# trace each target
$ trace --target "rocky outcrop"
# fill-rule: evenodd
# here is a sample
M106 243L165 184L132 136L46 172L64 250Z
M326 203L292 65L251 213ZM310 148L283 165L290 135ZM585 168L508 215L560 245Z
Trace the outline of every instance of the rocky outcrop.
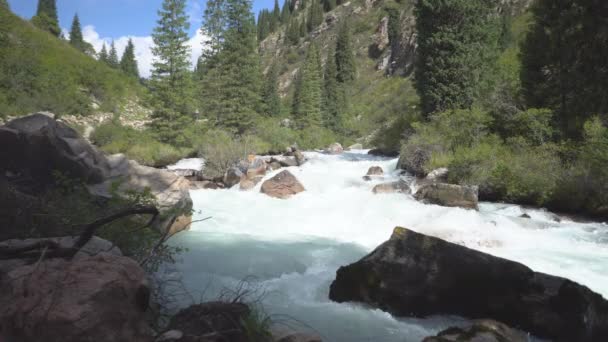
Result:
M473 322L471 325L463 327L452 327L447 329L432 337L425 338L422 342L528 342L529 340L525 334L510 327L502 323L492 320L478 320Z
M410 188L406 181L401 179L394 182L379 184L375 186L371 191L375 194L398 193L403 193L407 194L410 193Z
M147 342L152 340L152 335L144 316L148 304L150 291L144 272L134 260L124 257L104 253L89 257L85 257L71 261L60 259L44 260L36 264L18 267L0 276L0 340L10 341L80 342L84 341L109 342Z
M282 199L286 199L298 193L305 191L305 189L302 184L298 181L296 177L288 171L284 170L262 184L261 188L261 192L269 196Z
M373 38L374 42L374 49L379 53L385 50L389 45L389 36L388 29L389 17L383 17L380 21L376 30L376 32Z
M222 341L239 342L246 342L250 341L246 330L242 323L250 315L250 308L246 305L241 303L209 302L191 306L178 312L171 320L169 324L169 331L155 341L196 342L218 342Z
M345 151L344 150L341 144L337 143L333 143L326 148L325 152L328 154L336 155L337 154L341 154Z
M110 197L116 194L120 195L133 191L149 191L155 198L161 213L154 226L162 231L177 231L188 226L191 215L192 203L188 192L189 186L188 180L170 172L140 165L122 155L107 156L97 150L78 134L75 130L45 114L39 113L13 120L0 128L0 142L3 147L0 152L0 174L9 174L14 175L21 187L32 193L41 192L55 183L56 172L73 179L79 180L86 184L92 196ZM179 225L174 224L179 221Z
M391 238L362 259L337 271L336 279L331 285L329 298L337 302L362 302L400 316L458 315L474 319L491 318L532 333L536 336L561 341L605 341L608 337L608 302L600 295L583 286L566 279L533 271L522 264L496 257L433 237L423 235L404 228L395 228Z
M426 184L423 184L417 191L414 196L418 200L430 204L435 204L450 207L459 207L467 209L478 209L478 192L477 187L471 186L465 186L442 183L430 183Z
M430 160L431 153L429 149L424 148L420 147L415 147L413 148L408 148L403 151L400 156L397 164L397 168L404 170L408 172L417 177L422 178L426 177L427 173L424 168L425 164Z

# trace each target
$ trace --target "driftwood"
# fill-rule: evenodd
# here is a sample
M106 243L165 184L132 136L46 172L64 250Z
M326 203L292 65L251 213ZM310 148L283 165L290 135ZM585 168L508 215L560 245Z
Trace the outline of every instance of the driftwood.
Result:
M0 247L0 260L15 259L38 259L44 255L44 258L61 258L70 259L74 257L78 252L82 248L88 243L95 234L98 229L107 224L122 218L130 216L143 214L152 215L151 219L147 222L146 227L152 224L159 214L158 208L151 206L135 206L137 207L128 208L108 216L99 219L83 226L81 233L71 247L61 247L57 242L50 240L41 240L25 246L15 247Z

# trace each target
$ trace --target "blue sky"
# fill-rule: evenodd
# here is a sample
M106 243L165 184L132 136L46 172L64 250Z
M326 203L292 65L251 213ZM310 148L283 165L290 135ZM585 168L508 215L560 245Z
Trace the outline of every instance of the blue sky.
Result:
M157 16L157 10L161 7L162 0L57 0L60 24L62 28L69 28L74 13L78 13L83 26L90 25L95 26L97 32L104 37L112 37L116 38L129 35L138 36L146 36L150 34L155 24ZM8 0L13 11L23 17L28 19L35 14L38 0ZM191 18L191 35L199 26L206 0L188 0L188 13ZM275 0L254 0L253 6L256 16L260 9L273 7Z
M145 77L149 77L153 58L151 51L153 43L150 35L156 23L158 10L162 4L162 0L57 0L60 25L64 30L69 30L74 14L78 12L83 30L83 35L85 40L92 44L98 52L104 44L109 45L113 40L120 55L127 44L128 40L132 39L135 45L135 52L141 75ZM193 66L202 52L203 35L198 31L202 22L202 16L205 6L206 0L187 0L187 9L191 24L190 35L191 61ZM12 11L26 19L31 18L35 13L38 0L8 0ZM253 0L253 9L257 16L258 11L263 8L270 8L274 6L274 0ZM279 0L282 6L283 0Z

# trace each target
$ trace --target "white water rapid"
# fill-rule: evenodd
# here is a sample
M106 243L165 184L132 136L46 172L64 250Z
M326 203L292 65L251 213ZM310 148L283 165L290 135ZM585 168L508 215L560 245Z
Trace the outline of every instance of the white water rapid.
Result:
M265 311L277 317L291 317L313 328L322 335L324 341L418 341L463 320L455 317L438 317L426 319L397 319L384 312L352 304L339 304L328 301L329 286L339 266L354 262L388 239L394 227L400 226L525 264L534 270L565 277L585 285L608 298L608 225L597 223L577 223L562 217L558 223L553 214L540 210L526 209L515 205L482 203L479 212L418 203L410 195L396 194L374 195L370 190L379 181L365 182L362 178L370 166L379 165L386 171L384 182L397 179L396 160L369 156L363 150L334 156L311 152L305 155L311 160L301 167L288 168L307 190L287 200L274 199L259 192L259 185L251 191L243 192L236 188L228 190L199 190L190 192L197 212L193 220L211 216L209 220L195 223L190 230L174 237L171 243L187 247L172 270L183 277L184 284L195 298L215 299L224 287L233 288L244 278L253 276L265 293L262 300ZM524 213L530 215L531 219L519 218ZM265 176L270 179L279 170Z

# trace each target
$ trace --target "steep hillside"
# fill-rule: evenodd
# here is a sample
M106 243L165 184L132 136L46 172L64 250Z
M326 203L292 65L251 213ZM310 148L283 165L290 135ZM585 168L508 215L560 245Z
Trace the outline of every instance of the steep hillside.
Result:
M352 34L352 41L355 51L358 74L350 95L350 104L346 118L346 127L352 137L358 137L360 142L385 149L393 152L398 151L400 136L408 129L407 124L417 117L419 100L413 85L413 71L416 52L416 43L415 20L413 12L415 0L354 0L340 4L335 9L324 14L323 23L293 46L288 40L285 24L259 44L265 73L273 62L278 62L280 73L280 90L284 105L284 113L288 112L293 94L293 81L304 59L307 46L313 41L319 46L324 65L328 48L335 43L340 24L348 20ZM531 0L497 0L498 11L509 16L519 16L528 6ZM291 20L303 21L307 15L307 10L301 10L294 13Z
M128 106L133 107L133 100L142 95L143 89L135 79L128 78L119 71L115 70L75 49L66 42L38 29L30 23L20 18L4 8L0 8L0 117L16 116L35 111L46 110L63 115L67 114L86 115L94 111L119 112L128 101L132 103Z

